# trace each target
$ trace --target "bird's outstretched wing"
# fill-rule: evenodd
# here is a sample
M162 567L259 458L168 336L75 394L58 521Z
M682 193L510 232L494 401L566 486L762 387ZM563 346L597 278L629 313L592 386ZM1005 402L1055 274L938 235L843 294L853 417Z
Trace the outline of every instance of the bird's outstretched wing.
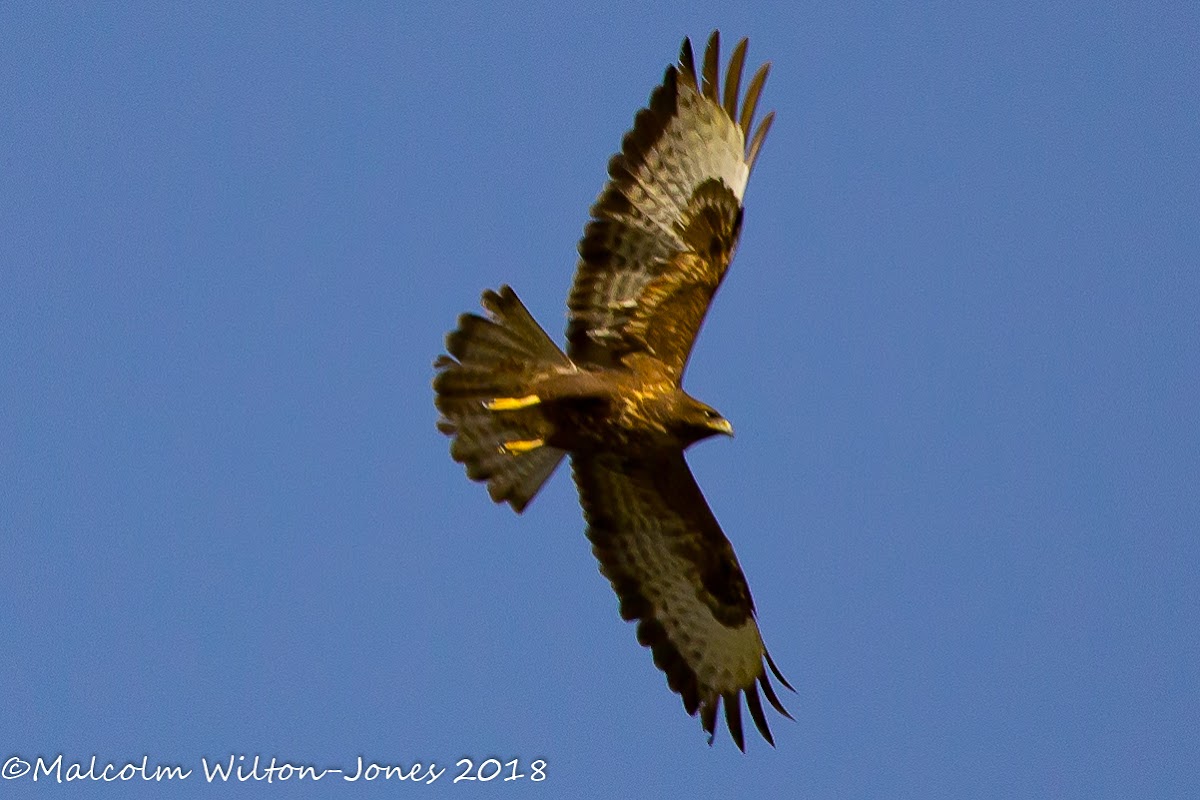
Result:
M742 198L752 168L774 116L768 113L751 137L753 117L770 64L762 65L750 82L744 101L739 104L740 81L746 53L745 38L736 46L727 69L723 94L718 85L719 37L715 30L708 42L701 73L696 70L690 39L684 41L678 64L668 67L662 84L653 91L647 108L642 109L607 168L610 178L595 204L579 247L580 259L569 298L568 353L575 362L614 367L627 352L648 352L665 363L679 383L698 330L735 251L742 220Z
M744 750L741 710L741 694L759 731L769 743L774 744L759 694L759 685L771 705L790 718L770 684L766 667L790 689L766 651L757 625L751 595L732 548L708 506L680 451L650 459L629 458L615 453L573 455L573 469L594 552L619 599L622 618L638 621L638 642L651 648L655 664L666 674L669 687L680 695L688 714L699 714L705 731L713 735L719 705L724 701L726 723L738 747Z

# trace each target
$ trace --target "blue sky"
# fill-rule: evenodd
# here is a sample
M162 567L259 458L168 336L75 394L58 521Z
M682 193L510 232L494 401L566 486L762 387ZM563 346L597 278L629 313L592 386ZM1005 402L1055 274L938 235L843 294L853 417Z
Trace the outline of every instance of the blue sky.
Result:
M0 553L0 757L179 764L198 773L176 785L0 783L4 796L345 797L366 793L587 797L682 796L1183 798L1200 794L1200 431L1195 404L1200 388L1200 15L1194 4L697 4L693 7L345 4L66 5L6 3L0 11ZM508 281L560 342L576 243L612 152L686 34L701 42L714 26L775 64L762 102L779 113L749 188L742 247L697 344L686 387L734 421L738 438L701 443L688 458L752 585L766 642L798 693L783 696L797 721L775 720L776 750L753 738L743 756L723 734L712 749L634 638L589 551L572 485L564 469L520 519L467 480L434 427L430 366L458 313L476 308L480 291ZM255 789L204 784L199 761L235 754L353 771L356 759L450 768L433 786L294 781ZM547 761L547 781L451 785L461 758Z

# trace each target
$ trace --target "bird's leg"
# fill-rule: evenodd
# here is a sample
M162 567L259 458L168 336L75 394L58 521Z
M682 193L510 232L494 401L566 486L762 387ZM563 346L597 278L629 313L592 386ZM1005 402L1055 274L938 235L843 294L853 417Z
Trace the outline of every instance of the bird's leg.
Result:
M545 444L544 439L539 438L528 440L516 440L503 443L500 449L506 454L515 455L519 455L538 448Z
M497 398L484 403L485 408L491 411L512 411L527 408L541 403L541 398L535 394L531 394L526 396L518 398Z

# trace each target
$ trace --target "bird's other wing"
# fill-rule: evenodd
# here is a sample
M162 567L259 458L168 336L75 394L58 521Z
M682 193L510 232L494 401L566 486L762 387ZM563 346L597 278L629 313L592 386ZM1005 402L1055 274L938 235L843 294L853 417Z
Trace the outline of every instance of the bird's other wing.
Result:
M747 43L744 39L736 46L727 68L723 94L718 85L719 35L714 31L707 45L702 70L697 72L690 40L684 39L678 64L667 68L662 84L655 89L607 167L610 178L593 207L579 247L580 259L569 298L568 353L575 362L614 367L627 352L647 352L664 362L679 382L706 311L733 257L742 222L742 200L749 176L774 115L769 113L751 136L754 114L770 64L763 64L752 78L743 102L738 100Z
M775 666L765 648L755 618L752 597L730 543L721 530L680 452L651 459L633 459L614 453L576 454L571 461L594 553L620 601L620 614L626 621L638 620L638 642L651 648L655 664L666 674L669 687L681 696L688 714L698 715L711 740L720 703L724 701L726 723L737 746L744 750L741 710L741 694L759 731L769 743L774 744L759 694L759 685L770 704L789 719L770 682L763 662L786 687L791 688Z

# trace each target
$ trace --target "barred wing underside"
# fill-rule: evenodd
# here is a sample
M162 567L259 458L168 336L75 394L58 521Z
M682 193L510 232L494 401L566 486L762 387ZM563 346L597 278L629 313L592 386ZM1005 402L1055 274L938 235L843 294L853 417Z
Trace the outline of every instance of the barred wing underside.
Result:
M714 32L707 45L702 74L697 75L690 40L684 40L678 65L668 67L662 84L652 93L648 107L641 110L608 167L610 179L591 210L592 218L579 245L580 260L569 299L568 354L575 362L614 367L627 352L648 352L666 363L678 383L708 307L733 257L742 222L742 199L750 172L774 116L768 114L751 137L752 118L770 65L764 64L752 79L739 110L738 94L747 45L745 38L736 46L727 70L723 98L718 87L719 36Z
M680 453L637 459L614 453L573 456L572 464L593 550L620 601L620 614L626 621L638 620L638 642L651 648L655 664L666 674L670 689L680 694L688 714L699 714L705 731L713 735L719 704L724 701L726 722L738 748L745 750L740 710L742 693L757 728L768 742L774 744L758 692L760 686L770 704L790 718L774 692L763 663L790 689L765 649L755 618L753 600L737 559Z

